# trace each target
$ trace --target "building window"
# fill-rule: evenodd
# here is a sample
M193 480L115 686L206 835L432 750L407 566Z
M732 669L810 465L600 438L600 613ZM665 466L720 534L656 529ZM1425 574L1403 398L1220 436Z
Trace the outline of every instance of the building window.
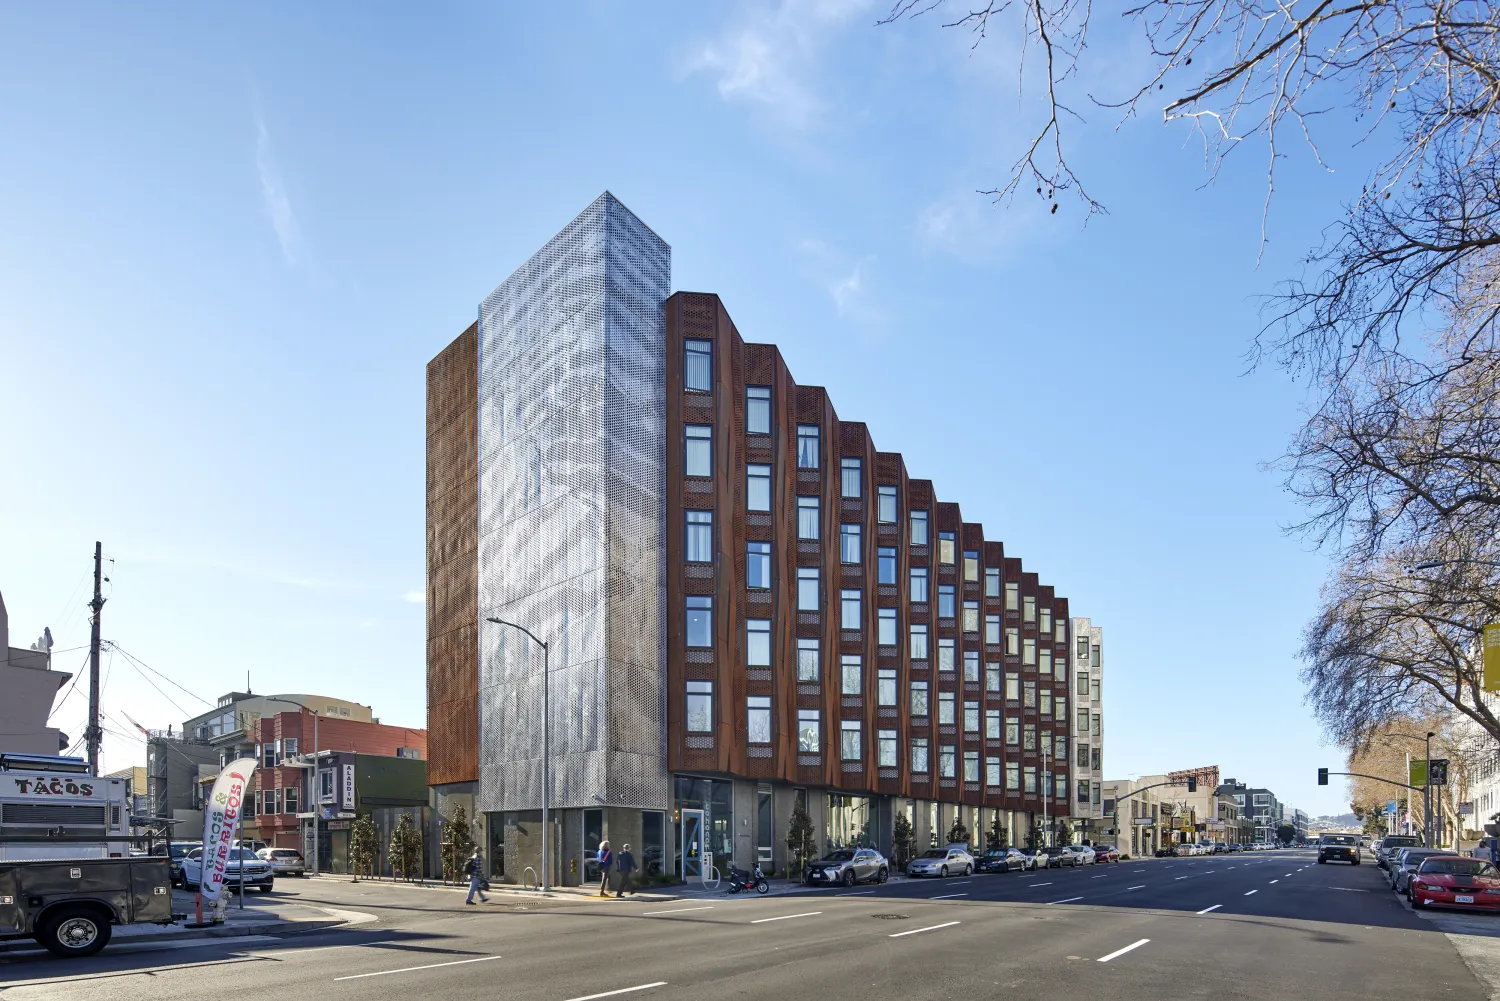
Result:
M840 525L840 554L841 562L845 564L858 564L862 562L861 553L861 525L857 523L845 523Z
M797 445L798 467L805 469L819 469L819 441L820 429L818 425L798 424L797 429Z
M963 655L964 665L964 682L976 684L980 681L979 655L977 651L971 650L966 650Z
M898 768L897 753L897 732L893 730L878 730L877 737L878 768Z
M1092 770L1097 771L1102 771L1102 749L1098 747L1093 747L1091 751L1092 757Z
M769 619L748 619L747 624L747 667L768 667L771 663L771 624Z
M998 758L992 757L985 758L986 776L986 785L991 788L998 788L1001 783L1001 762Z
M1037 689L1035 680L1026 680L1023 684L1023 708L1036 708L1036 695Z
M1019 629L1015 627L1008 627L1005 632L1005 651L1008 656L1015 656L1019 654L1020 650L1020 636Z
M1037 735L1036 726L1031 723L1023 723L1022 730L1022 749L1027 752L1034 752L1037 748Z
M1067 714L1067 702L1065 697L1059 692L1054 699L1055 709L1054 719L1058 724L1066 724Z
M747 466L747 511L768 512L771 506L771 466L762 464L752 464Z
M1007 582L1005 585L1005 592L1006 598L1005 605L1007 611L1019 611L1020 607L1019 584L1016 582Z
M926 774L929 770L928 740L924 738L913 738L911 742L911 772L918 774Z
M985 644L998 646L1001 642L1001 624L999 615L986 615L985 620Z
M769 589L771 585L771 544L767 542L748 542L747 547L747 585L748 589L763 590Z
M910 541L912 546L924 546L928 544L928 513L924 511L914 511L910 512Z
M1023 597L1023 622L1030 623L1034 622L1036 618L1036 601L1035 597L1029 596Z
M1008 672L1006 675L1006 699L1011 702L1019 703L1020 697L1020 679L1018 673Z
M859 630L861 626L861 591L857 589L841 589L841 628L845 630Z
M909 572L910 582L910 599L911 603L925 604L929 601L928 582L928 570L924 567L912 567Z
M1022 644L1022 664L1028 666L1034 666L1036 663L1036 641L1032 638L1025 638Z
M929 713L929 692L928 681L912 681L911 686L911 710L910 714L914 717L927 717Z
M951 779L956 777L955 771L956 765L956 745L940 745L939 754L939 777Z
M1100 806L1101 794L1102 790L1099 784L1095 783L1093 786L1092 803L1095 806Z
M685 425L685 475L691 477L708 477L712 475L712 427L708 425Z
M877 705L884 707L894 707L897 703L897 673L895 669L879 669L877 673Z
M1049 689L1043 688L1039 694L1040 701L1039 712L1042 718L1050 718L1052 714L1052 693Z
M1005 720L1005 741L1008 746L1018 747L1020 739L1020 727L1019 722L1016 718L1012 717Z
M746 386L746 429L748 433L767 434L771 433L771 388L767 386Z
M1092 717L1092 732L1094 736L1101 736L1101 718L1100 714L1096 713Z
M820 610L819 578L818 567L798 567L797 572L797 584L798 610L816 612Z
M708 340L696 339L685 339L684 344L684 385L687 390L706 392L711 390L711 376L712 342Z
M1052 655L1050 648L1044 646L1039 649L1039 673L1044 676L1053 674ZM1057 680L1061 680L1065 681L1065 670Z
M713 561L712 548L712 524L713 516L711 511L687 510L685 514L686 520L686 562L709 563Z
M1092 682L1092 701L1096 703L1100 701L1101 695L1101 679L1095 677Z
M1068 758L1067 747L1067 737L1062 734L1057 734L1054 738L1054 759L1060 762L1066 762Z
M966 550L964 553L964 580L967 582L978 582L979 578L979 555L978 551Z
M1101 649L1100 645L1096 644L1092 646L1092 665L1095 669L1101 666Z
M1050 608L1042 608L1039 613L1039 633L1044 636L1052 632L1051 612Z
M956 644L954 639L941 637L938 641L938 670L944 672L953 672L956 666L955 661Z
M821 752L820 719L819 709L798 709L798 748L800 753L809 754L815 754Z
M799 682L810 682L817 683L820 679L820 652L819 639L803 637L797 639L797 677Z
M955 725L956 707L956 698L954 693L939 691L938 696L938 725Z
M1090 655L1090 646L1088 637L1079 637L1077 641L1077 658L1081 660L1088 660Z
M686 686L686 731L700 733L712 731L712 703L713 683L706 681L687 681Z
M275 767L277 763L276 756L276 744L269 742L261 745L261 768L268 768Z
M896 608L879 608L878 613L878 630L877 641L880 646L896 646L898 631Z
M818 540L820 536L819 527L819 497L799 495L796 500L797 506L797 516L798 540Z
M979 628L979 606L977 601L964 601L963 608L962 630L967 633L977 633Z
M999 664L993 663L987 663L985 670L985 687L987 692L999 693L1001 690L1001 669Z
M861 730L859 720L840 720L841 738L841 759L847 761L858 761L862 759L861 746Z
M1000 597L1001 589L1000 572L999 568L985 568L985 596L991 598L996 598Z
M1037 792L1037 769L1033 766L1026 766L1023 770L1023 793L1034 796Z
M910 629L910 659L914 661L928 661L928 627L923 624L913 624Z
M896 585L897 566L896 551L894 547L877 547L877 580L880 585Z
M938 612L940 617L950 619L954 618L956 614L955 607L955 589L953 585L938 585Z
M1020 781L1020 767L1018 762L1007 762L1005 766L1006 774L1006 789L1010 791L1015 791L1019 789Z
M954 533L950 531L939 531L939 560L940 564L949 566L954 565L956 556L955 539Z
M1002 738L1000 710L988 708L985 712L985 739L999 742Z
M1080 779L1077 784L1077 792L1078 802L1082 804L1088 804L1090 801L1090 784L1088 779Z
M860 655L841 655L841 694L857 696L861 694L862 688L862 664Z
M980 711L978 702L966 700L963 705L963 724L964 732L976 734L979 732Z
M1088 698L1090 691L1090 686L1089 673L1080 671L1077 675L1077 684L1076 693L1079 698Z
M712 596L687 596L685 600L686 610L686 646L694 648L707 648L712 646Z
M1055 625L1055 642L1059 644L1066 644L1066 622L1060 618Z
M963 778L966 783L976 783L980 780L979 767L979 755L977 750L966 750L963 755L964 761L964 773Z
M861 478L862 464L860 459L846 457L841 459L841 496L845 498L857 499L862 496Z
M1077 712L1077 729L1080 734L1087 734L1089 729L1089 713L1087 709L1079 709Z
M893 486L878 486L877 491L877 518L880 523L887 524L895 524L897 520L897 488Z
M296 814L298 810L299 791L297 787L293 786L283 788L282 795L283 811L288 814Z
M747 739L749 744L771 744L771 701L769 697L752 696L747 698Z

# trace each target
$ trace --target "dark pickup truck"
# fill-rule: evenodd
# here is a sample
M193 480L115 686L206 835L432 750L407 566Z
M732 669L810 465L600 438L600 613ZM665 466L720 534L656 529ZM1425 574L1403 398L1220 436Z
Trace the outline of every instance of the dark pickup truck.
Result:
M136 857L124 858L0 862L0 939L30 936L56 955L67 957L86 956L97 952L109 942L113 925L136 923L170 924L173 920L169 862L166 858Z

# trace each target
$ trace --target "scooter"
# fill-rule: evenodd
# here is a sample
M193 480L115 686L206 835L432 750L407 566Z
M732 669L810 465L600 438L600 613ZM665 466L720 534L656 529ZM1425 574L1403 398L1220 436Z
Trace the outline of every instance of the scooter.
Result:
M753 889L760 894L768 893L769 885L763 874L760 864L756 862L753 873L730 865L727 880L727 892L732 893Z

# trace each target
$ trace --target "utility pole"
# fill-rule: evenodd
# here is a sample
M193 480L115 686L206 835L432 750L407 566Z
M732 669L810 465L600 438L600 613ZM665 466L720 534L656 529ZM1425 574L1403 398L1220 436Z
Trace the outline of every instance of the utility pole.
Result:
M85 734L90 773L97 775L99 771L99 758L102 730L99 724L100 708L100 683L99 668L101 637L101 612L106 600L102 596L102 544L96 540L94 559L94 591L90 606L92 610L91 625L89 697L89 713Z

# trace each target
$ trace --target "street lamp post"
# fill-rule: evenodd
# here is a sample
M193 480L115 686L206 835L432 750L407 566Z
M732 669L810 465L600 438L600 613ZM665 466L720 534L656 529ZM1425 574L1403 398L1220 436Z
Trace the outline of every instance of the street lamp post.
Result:
M312 750L311 777L309 781L309 788L312 810L312 876L319 876L319 835L318 813L320 805L320 798L317 790L318 766L318 726L319 714L317 710L289 700L268 696L260 696L264 701L273 702L296 706L301 711L307 711L313 715L313 746Z
M1430 740L1436 734L1430 730L1425 736L1426 756L1424 771L1424 845L1429 848L1433 847L1433 829L1430 804L1431 770Z
M528 629L515 623L488 616L486 621L518 630L542 648L544 656L543 683L543 726L542 785L542 874L540 882L540 892L548 892L550 888L550 859L549 846L551 838L549 823L550 777L549 773L550 761L549 664L549 644L539 638Z

